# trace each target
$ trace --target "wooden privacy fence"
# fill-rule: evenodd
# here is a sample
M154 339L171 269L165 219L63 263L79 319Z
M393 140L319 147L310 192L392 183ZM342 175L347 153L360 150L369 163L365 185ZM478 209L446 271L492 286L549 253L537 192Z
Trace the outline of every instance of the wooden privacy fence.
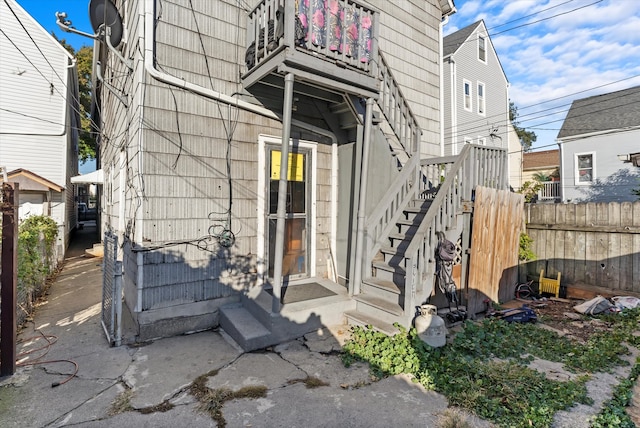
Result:
M545 276L555 276L559 270L562 274L562 285L586 286L595 290L605 289L614 294L640 293L640 202L563 204L528 204L525 208L526 229L533 242L533 248L538 260L526 263L525 271L529 275L538 275L541 269L545 268Z
M505 302L514 299L515 289L518 282L518 256L519 240L522 224L522 212L524 205L524 200L522 195L503 190L490 189L478 186L475 192L468 287L469 293L469 308L471 315L485 310L484 299L488 298L495 302Z

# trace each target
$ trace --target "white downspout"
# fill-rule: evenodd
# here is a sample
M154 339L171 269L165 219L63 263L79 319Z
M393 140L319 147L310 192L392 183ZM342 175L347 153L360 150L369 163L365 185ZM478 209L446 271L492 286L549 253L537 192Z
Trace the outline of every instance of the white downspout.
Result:
M145 0L145 22L144 29L145 33L144 42L144 49L145 53L144 58L145 69L151 76L160 81L198 94L210 99L212 99L270 118L281 121L281 118L272 111L260 106L243 101L238 99L187 81L163 72L155 68L154 59L154 46L155 42L154 35L154 12L155 0Z
M170 75L155 68L154 59L154 10L155 0L145 0L145 8L144 13L145 17L144 58L145 69L153 78L164 83L184 89L213 100L219 101L234 107L258 114L262 116L282 122L282 117L272 111L261 106L240 100L236 98L190 82L178 77ZM337 137L331 132L314 126L298 120L292 120L291 124L298 128L304 129L317 134L331 138L332 141L337 141Z
M337 217L338 213L337 209L338 205L338 168L339 164L338 159L338 145L336 140L332 141L331 164L331 191L330 214L331 221L330 228L331 232L330 241L330 251L331 271L333 272L332 281L338 283L338 276L337 265L335 257L337 249L336 237L337 235Z
M457 102L456 71L456 63L451 56L449 60L451 69L451 137L451 155L457 155Z
M440 22L439 27L439 74L439 96L440 118L440 156L444 158L444 128L444 85L443 87L444 79L444 68L443 64L444 60L443 53L443 37L444 27L449 21L449 15L446 15L444 19Z
M566 188L566 180L565 178L566 176L564 168L565 166L564 155L562 143L559 139L555 139L559 149L559 157L560 163L559 168L560 178L561 200L562 203L567 203L566 192L565 194Z

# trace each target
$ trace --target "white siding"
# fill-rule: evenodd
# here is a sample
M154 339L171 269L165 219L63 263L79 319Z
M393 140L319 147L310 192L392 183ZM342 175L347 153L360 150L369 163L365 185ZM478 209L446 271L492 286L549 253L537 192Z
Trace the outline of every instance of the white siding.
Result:
M507 135L508 139L508 157L509 179L508 181L511 188L516 191L519 191L522 186L523 180L523 173L522 169L523 165L523 150L517 134L513 125L509 125L509 131Z
M635 167L630 163L624 163L618 158L618 154L627 154L637 152L639 146L640 130L616 132L565 142L560 141L562 194L564 202L612 202L633 201L637 199L636 195L632 194L631 190L638 187L638 180L640 176L640 168ZM595 175L593 183L576 183L576 154L593 153Z
M71 128L77 125L77 81L70 54L13 0L0 2L0 52L2 56L0 63L0 165L10 170L26 169L64 188L63 194L58 194L51 214L61 228L61 246L66 247L71 227L75 227L73 212L76 208L67 206L73 199L73 189L70 183L70 176L77 174L77 132Z

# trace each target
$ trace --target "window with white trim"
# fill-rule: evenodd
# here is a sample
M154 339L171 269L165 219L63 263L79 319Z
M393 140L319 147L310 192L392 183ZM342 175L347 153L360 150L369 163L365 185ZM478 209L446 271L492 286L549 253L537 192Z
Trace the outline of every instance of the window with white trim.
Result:
M477 104L478 114L485 116L486 114L485 92L486 88L484 83L482 82L478 82L477 87Z
M486 63L487 62L486 57L486 37L483 35L478 35L478 60L484 63Z
M478 137L478 144L484 146L486 146L487 141L485 137Z
M464 109L468 111L472 111L472 86L470 81L464 80L463 85L464 90L463 95L464 93Z
M595 151L590 153L577 153L575 156L575 184L590 184L594 182L595 178Z

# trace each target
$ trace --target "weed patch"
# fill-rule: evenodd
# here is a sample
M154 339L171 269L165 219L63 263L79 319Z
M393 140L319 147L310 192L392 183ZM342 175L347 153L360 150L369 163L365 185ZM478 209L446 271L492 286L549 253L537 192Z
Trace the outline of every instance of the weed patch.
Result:
M311 389L324 386L329 386L329 383L326 382L316 377L310 376L306 377L308 378L300 379L295 379L288 382L288 384L303 383L304 383L307 389Z
M638 338L633 335L640 320L640 309L624 311L624 317L614 316L601 317L603 321L610 324L609 331L595 334L584 344L531 324L507 323L501 320L487 320L477 323L467 321L449 346L441 348L431 348L422 342L413 328L408 331L397 325L401 333L391 337L370 328L353 327L351 339L344 346L343 363L347 366L357 360L367 361L374 375L380 377L402 373L412 374L416 381L447 396L450 404L467 409L484 418L506 427L549 427L556 412L578 403L591 404L585 385L591 372L607 371L618 365L629 364L619 357L629 352L624 343L637 344ZM533 357L562 363L568 369L582 375L565 382L548 379L540 373L525 366ZM623 425L599 425L595 428L603 426L627 426Z
M208 388L206 384L209 377L215 375L219 372L215 370L198 377L190 386L189 391L200 403L199 409L203 412L209 414L216 423L219 428L226 427L226 423L222 411L224 404L228 401L236 399L254 399L266 397L267 387L262 385L248 386L235 391L226 388L214 389Z
M126 389L119 394L118 394L112 403L108 411L108 415L112 416L134 410L130 402L131 398L133 395L133 390L129 389Z

